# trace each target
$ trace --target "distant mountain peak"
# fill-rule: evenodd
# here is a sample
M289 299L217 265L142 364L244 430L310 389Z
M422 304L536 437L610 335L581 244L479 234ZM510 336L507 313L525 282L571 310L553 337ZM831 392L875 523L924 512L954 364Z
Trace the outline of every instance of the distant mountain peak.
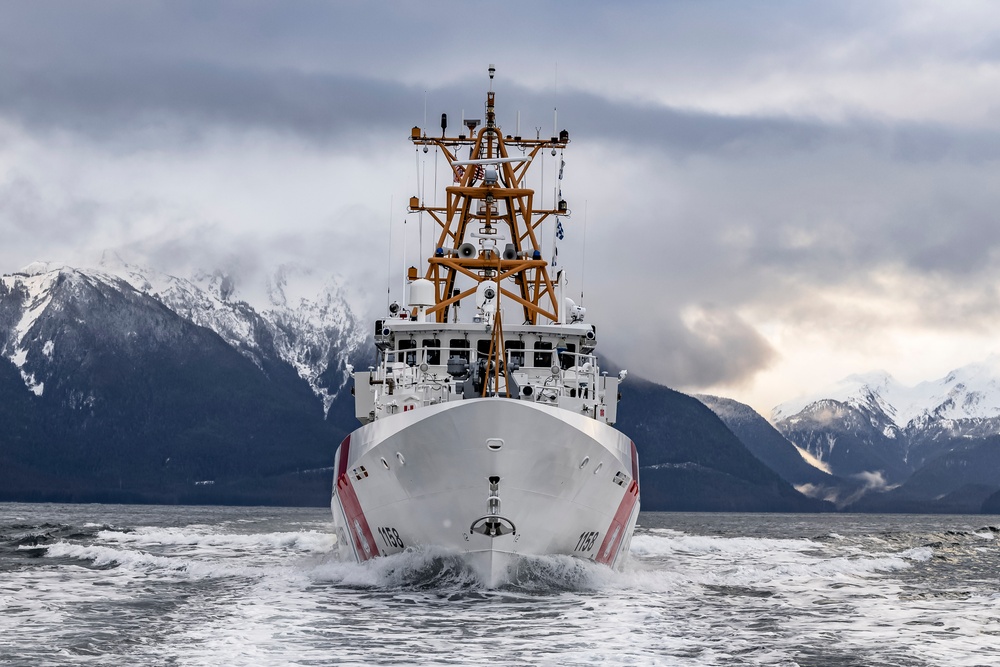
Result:
M26 276L36 276L46 274L68 268L64 265L59 263L48 261L34 261L14 273Z
M883 371L852 375L816 394L781 404L772 411L773 422L786 437L824 462L834 462L833 468L837 475L886 472L887 478L897 480L947 449L956 438L983 437L1000 433L1000 356L995 356L952 370L940 379L921 382L913 386L903 385Z
M1000 418L1000 356L995 355L981 362L973 363L951 371L939 380L926 381L913 386L902 385L885 371L851 375L824 390L780 404L772 412L772 420L776 423L794 416L813 403L822 400L834 400L862 408L877 408L889 416L897 428L906 428L912 421L923 422L929 416L944 419L971 419Z
M150 296L183 319L214 332L263 371L269 358L292 367L299 376L308 383L327 411L338 393L347 383L346 357L356 351L366 338L366 327L360 326L336 277L309 276L311 280L297 285L296 299L290 302L285 296L289 275L297 272L294 268L280 267L276 274L282 287L282 298L276 304L274 298L257 308L240 299L236 279L222 270L196 272L189 280L127 262L117 252L105 252L97 268L76 268L53 262L35 262L2 279L3 293L10 293L3 307L12 326L0 344L0 353L18 366L27 387L39 395L45 388L26 366L28 358L28 335L40 318L59 316L48 311L56 287L71 288L75 285L97 287L113 299L116 293L126 297L126 291ZM318 289L309 296L308 282L318 285Z
M900 385L891 374L882 370L877 370L866 373L849 375L833 385L820 391L785 402L774 408L771 415L772 422L776 423L800 413L812 404L821 401L832 400L851 405L879 405L888 412L895 413L896 409L890 404L881 405L881 399L887 395L892 394Z

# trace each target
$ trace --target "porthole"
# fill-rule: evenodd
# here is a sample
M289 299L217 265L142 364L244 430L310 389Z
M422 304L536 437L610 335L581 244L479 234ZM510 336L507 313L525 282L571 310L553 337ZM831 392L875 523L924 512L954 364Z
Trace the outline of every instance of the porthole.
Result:
M390 467L387 461L384 457L381 457L380 460L385 469L389 471Z
M590 460L590 456L585 456L579 465L579 467L581 470L585 468L588 464Z
M595 475L599 473L603 467L603 462L600 462L595 469L594 472Z
M492 451L499 451L502 447L504 443L503 439L499 438L489 438L486 442L486 447Z
M396 452L396 457L400 464L401 465L405 465L405 461L404 457L401 452Z

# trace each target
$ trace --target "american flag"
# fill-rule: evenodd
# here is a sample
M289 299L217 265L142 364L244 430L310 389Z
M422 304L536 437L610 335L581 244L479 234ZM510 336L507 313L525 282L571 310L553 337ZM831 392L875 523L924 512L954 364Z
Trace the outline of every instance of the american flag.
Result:
M477 165L474 176L474 180L482 180L485 176L485 169L483 165Z

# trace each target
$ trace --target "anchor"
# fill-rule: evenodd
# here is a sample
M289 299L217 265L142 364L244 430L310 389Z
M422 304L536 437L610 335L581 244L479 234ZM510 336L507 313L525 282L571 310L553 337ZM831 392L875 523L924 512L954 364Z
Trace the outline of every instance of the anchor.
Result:
M517 532L514 524L508 519L500 515L501 501L499 495L500 476L489 476L490 489L487 501L487 514L477 519L471 524L470 532L485 535L493 538Z

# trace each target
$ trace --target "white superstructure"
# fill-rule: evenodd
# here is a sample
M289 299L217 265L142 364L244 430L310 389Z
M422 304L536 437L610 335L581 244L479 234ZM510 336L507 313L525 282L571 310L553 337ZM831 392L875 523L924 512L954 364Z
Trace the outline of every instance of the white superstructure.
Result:
M442 116L442 137L434 140L415 127L410 140L442 151L454 170L456 185L446 188L446 206L426 206L414 196L409 209L430 215L441 227L439 242L422 279L411 268L406 307L391 304L387 317L374 323L378 365L353 374L357 416L363 426L346 438L337 451L332 509L342 557L361 561L413 547L432 546L464 553L488 585L502 584L516 556L566 554L615 566L627 550L639 509L638 464L634 443L614 428L621 378L601 373L595 353L597 330L585 321L585 310L562 296L562 276L550 281L539 247L537 231L544 220L569 215L565 200L550 210L535 210L524 177L530 162L541 150L562 151L569 142L567 131L549 139L504 136L495 122L492 89L487 97L485 126L474 135L478 121L466 121L470 136L445 137L447 120ZM459 321L458 305L465 300L468 320ZM467 146L470 159L457 159ZM515 316L522 324L504 324ZM508 148L523 154L511 158Z

